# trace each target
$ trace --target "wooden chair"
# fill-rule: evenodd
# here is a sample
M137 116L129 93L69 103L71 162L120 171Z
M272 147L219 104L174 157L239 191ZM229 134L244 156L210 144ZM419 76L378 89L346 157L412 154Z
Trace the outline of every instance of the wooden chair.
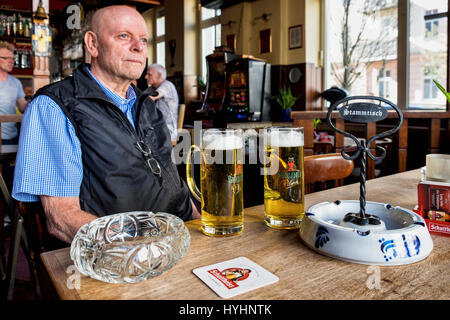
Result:
M186 106L185 104L181 104L179 105L178 114L178 122L177 126L178 130L184 129L183 128L185 113Z
M185 115L186 105L184 104L180 104L178 110L178 117L177 126L178 136L180 136L181 132L183 132L184 129L183 128ZM178 142L178 138L177 136L177 140L172 140L172 145L175 146Z
M3 293L8 300L13 300L13 293L15 282L16 271L18 260L20 247L21 247L26 257L28 264L31 277L31 281L34 289L35 289L35 296L38 296L38 291L36 283L36 277L34 277L35 271L33 267L32 256L29 249L30 240L25 229L24 220L18 209L16 202L11 197L8 189L1 174L0 177L0 197L5 209L12 222L13 230L11 242L8 257L8 261L6 271L6 275L4 279Z
M29 266L30 275L31 281L36 299L54 299L55 295L50 284L51 283L42 265L40 254L44 252L58 249L69 246L69 244L64 243L50 235L47 229L44 211L40 202L17 202L10 199L12 208L15 209L13 225L13 242L10 249L7 270L7 291L6 295L8 300L12 301L15 281L15 271L17 266L19 245L21 245Z
M325 154L309 156L304 156L304 171L305 193L310 193L316 191L315 187L317 183L321 182L321 189L325 189L328 181L334 182L334 187L341 186L343 185L344 178L348 177L352 172L354 165L353 161L344 159L340 153L331 153L329 154Z

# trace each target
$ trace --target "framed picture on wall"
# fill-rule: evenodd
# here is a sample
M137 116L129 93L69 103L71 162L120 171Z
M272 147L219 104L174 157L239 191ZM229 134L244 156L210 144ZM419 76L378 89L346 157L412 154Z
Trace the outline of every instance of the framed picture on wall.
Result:
M297 26L293 26L289 27L289 49L293 49L302 48L303 34L303 30L302 25L295 25Z
M260 53L269 53L272 51L271 36L271 29L264 29L266 30L261 30L260 33L259 45Z

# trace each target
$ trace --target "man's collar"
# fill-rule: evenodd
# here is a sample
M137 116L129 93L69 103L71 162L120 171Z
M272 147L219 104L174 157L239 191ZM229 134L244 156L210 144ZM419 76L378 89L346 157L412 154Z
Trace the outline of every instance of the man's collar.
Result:
M102 89L108 97L112 99L113 101L117 101L129 103L129 101L135 99L136 95L131 85L128 87L125 95L126 97L125 98L115 92L106 86L99 80L93 75L88 66L86 66L85 69L89 74L97 83Z
M90 72L86 68L90 68L90 64L82 63L74 70L73 75L75 90L75 98L97 98L109 101L109 99L100 85L93 77ZM134 91L136 99L138 95L138 93L135 86L132 83L127 92L127 97L129 96L128 91L129 93L130 89Z
M84 63L79 65L77 69L74 70L73 75L75 91L75 98L96 98L107 99L106 95L100 86L90 75L86 69L86 66L90 68L90 65Z

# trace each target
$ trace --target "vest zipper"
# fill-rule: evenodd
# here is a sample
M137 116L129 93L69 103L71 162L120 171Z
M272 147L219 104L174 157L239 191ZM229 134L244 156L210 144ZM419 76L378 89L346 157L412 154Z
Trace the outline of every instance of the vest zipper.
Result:
M163 178L161 182L161 176L168 178L172 181L175 186L176 184L175 179L167 172L165 167L160 165L158 161L153 157L152 158L157 164L160 169L160 175L156 174L153 172L146 156L140 149L138 146L139 143L142 146L143 141L140 138L135 128L131 124L123 112L115 104L108 100L98 97L93 98L91 97L80 97L78 98L96 99L100 100L109 104L112 105L119 115L121 121L126 126L136 139L135 145L139 151L143 154L146 164L154 175L158 177L158 181L162 184L165 180ZM141 107L136 113L136 120L140 118ZM148 145L144 143L148 150L150 154L152 154L152 150ZM138 121L134 124L138 126ZM150 130L153 130L153 127L150 127Z

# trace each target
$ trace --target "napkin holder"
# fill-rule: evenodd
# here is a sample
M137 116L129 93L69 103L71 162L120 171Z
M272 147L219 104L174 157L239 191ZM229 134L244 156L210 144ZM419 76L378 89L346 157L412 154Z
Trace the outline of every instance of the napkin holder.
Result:
M429 154L426 158L426 166L421 169L422 176L417 188L418 192L418 204L413 210L423 217L430 233L450 237L450 155L440 154Z

